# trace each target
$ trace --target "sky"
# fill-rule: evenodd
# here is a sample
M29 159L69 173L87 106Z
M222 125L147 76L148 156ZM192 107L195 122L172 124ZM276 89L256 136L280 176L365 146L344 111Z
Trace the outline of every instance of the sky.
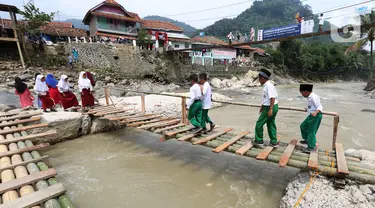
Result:
M199 29L206 27L225 17L232 18L238 15L252 5L252 0L181 0L116 0L128 11L137 13L142 17L150 15L156 15L168 17L191 25ZM55 19L58 20L62 20L74 18L83 18L88 10L104 0L34 0L35 5L45 12L57 12ZM366 0L303 0L304 4L307 4L311 6L314 13L318 13L348 5L363 2ZM354 7L334 12L326 13L325 16L330 17L335 17L332 21L337 24L343 21L343 18L336 17L344 14L354 13ZM0 4L10 4L15 5L21 9L24 2L29 0L0 0ZM219 9L191 14L179 15L175 15L189 12L223 6L238 3L238 5L224 7ZM10 18L4 13L0 12L0 17L5 18Z

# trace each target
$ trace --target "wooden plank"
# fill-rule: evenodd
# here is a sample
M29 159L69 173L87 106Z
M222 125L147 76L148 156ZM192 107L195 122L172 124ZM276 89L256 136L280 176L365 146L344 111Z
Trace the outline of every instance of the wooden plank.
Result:
M316 150L315 152L311 152L309 156L308 164L308 168L312 169L313 170L317 170L318 168L318 153Z
M0 37L0 41L16 42L18 42L18 39L16 38Z
M332 150L335 150L335 146L337 139L338 130L339 120L339 116L335 116L333 120L333 126L334 124L333 131L333 135L332 146Z
M170 121L160 123L158 124L154 124L144 125L137 128L144 129L159 128L163 127L177 124L181 122L181 120L179 119L175 119Z
M280 168L281 167L285 167L287 164L289 159L292 154L295 147L298 142L296 139L292 139L282 155L281 155L279 163Z
M4 204L0 205L0 208L16 208L31 207L36 206L45 202L49 200L57 197L65 193L66 191L61 182L35 192L26 195L15 200L10 201Z
M343 145L340 143L336 143L336 150L337 168L338 172L342 174L348 175L349 173L348 167L347 165L345 156L344 151Z
M243 155L253 147L253 145L252 141L247 142L246 144L236 151L236 154L241 155Z
M170 118L160 118L162 119L158 119L147 121L138 122L127 124L128 127L137 127L142 125L154 123L158 123L162 121L168 121L172 119Z
M106 118L112 121L118 121L126 119L129 117L138 116L144 116L142 115L136 115L137 113L135 112L131 112L133 113L128 113L120 115L108 115L103 117Z
M142 114L145 114L146 110L145 101L145 96L143 93L141 96L141 110Z
M21 141L31 140L42 137L51 136L56 135L58 133L54 130L46 132L43 133L33 134L25 136L12 139L0 140L0 145L14 143Z
M221 145L216 148L217 149L211 150L214 152L219 153L227 148L238 141L239 140L246 136L247 135L251 133L247 131L245 132L243 132L237 136L234 137L228 141Z
M193 127L189 127L185 128L169 132L166 132L165 134L168 138L176 135L182 133L189 131L195 128Z
M256 159L261 160L266 160L268 156L274 148L275 147L269 146L267 146L262 152L257 155ZM281 136L279 136L277 137L278 141L281 139Z
M122 109L120 110L116 110L104 112L99 112L95 114L92 115L96 116L100 116L99 117L111 114L121 113L130 110L128 109Z
M181 101L181 105L182 109L181 111L182 115L181 119L182 117L182 121L184 124L188 124L187 114L186 101L186 97L183 97Z
M108 108L98 109L92 109L82 114L94 114L102 112L106 112L116 110L123 109L121 108L112 106Z
M45 156L35 159L30 160L19 163L13 164L11 165L0 169L0 173L5 170L11 169L12 170L19 166L25 166L31 163L36 163L42 161L43 161L47 164L49 164L48 156Z
M35 182L53 177L57 175L56 170L52 168L49 169L45 171L37 172L36 172L26 176L16 179L11 180L7 182L3 183L0 184L0 194L2 194L8 191L17 189L23 186L27 185L32 184Z
M186 126L185 124L177 124L179 125L175 125L160 129L155 130L154 132L157 133L162 133L164 131L172 130L173 129Z
M31 151L44 149L50 146L48 143L42 143L42 144L31 146L33 147L28 147L15 150L11 151L4 152L0 153L0 158L14 155L15 154L21 154L25 152L31 152Z
M0 122L19 119L25 118L29 118L35 116L43 114L41 112L37 112L35 113L26 114L13 116L10 117L0 118Z
M8 126L12 126L16 125L21 124L32 122L38 121L41 120L41 117L31 117L31 118L15 121L4 123L0 123L0 128Z
M10 112L6 113L0 113L0 117L4 117L13 116L20 114L22 112L16 112L8 113Z
M147 121L148 120L155 119L163 117L159 115L154 115L152 116L148 116L144 117L144 116L132 119L127 119L120 122L122 124L127 124L135 122Z
M0 135L12 134L18 132L25 131L33 129L38 128L48 127L48 124L46 123L42 123L44 124L38 124L26 126L15 128L14 129L2 130L0 131Z
M198 132L200 133L196 133L188 134L184 136L179 138L178 141L187 141L197 136L202 135L202 132ZM218 128L219 125L217 125L216 124L215 129Z
M195 145L206 143L216 138L229 132L233 130L233 128L228 128L226 129L222 132L217 133L206 137L199 140L193 143Z

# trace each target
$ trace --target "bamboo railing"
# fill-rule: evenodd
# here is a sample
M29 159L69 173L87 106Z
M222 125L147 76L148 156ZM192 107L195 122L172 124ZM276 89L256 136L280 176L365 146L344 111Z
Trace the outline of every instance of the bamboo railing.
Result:
M181 116L183 124L188 124L187 115L186 102L187 96L171 94L159 93L128 90L117 88L126 92L130 92L137 93L141 94L141 107L142 113L146 113L145 104L145 95L155 95L181 98L181 105L182 111L181 109L182 114ZM337 135L338 137L339 114L335 112L333 112L323 111L322 114L325 115L332 116L333 118L333 131L332 146L332 150L336 150ZM258 104L253 104L238 102L223 101L217 100L211 100L214 102L229 105L245 106L246 107L260 108L262 106ZM305 108L287 107L279 106L278 110L284 110L300 112L307 112ZM107 88L104 88L106 100L106 104L109 105L109 97L110 99L109 93Z

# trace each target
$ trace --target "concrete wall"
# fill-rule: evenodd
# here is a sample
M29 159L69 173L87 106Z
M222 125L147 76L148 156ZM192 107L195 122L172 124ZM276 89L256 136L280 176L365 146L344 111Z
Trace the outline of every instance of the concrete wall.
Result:
M191 44L189 43L187 43L188 45L187 46L189 47L185 47L186 42L185 44L185 42L172 42L172 47L175 49L184 49L192 47L191 46ZM179 47L176 47L177 46Z
M97 17L95 16L93 16L90 21L89 28L90 32L90 36L92 37L97 36L94 34L98 31L97 24Z

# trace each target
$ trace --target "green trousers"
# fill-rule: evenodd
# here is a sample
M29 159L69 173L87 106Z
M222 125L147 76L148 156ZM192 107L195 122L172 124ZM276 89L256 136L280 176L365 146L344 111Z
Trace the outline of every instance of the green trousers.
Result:
M269 106L263 106L263 110L258 119L255 129L255 140L258 142L262 142L263 140L263 127L266 123L267 125L268 132L270 139L272 144L273 143L274 144L278 142L277 137L277 131L275 119L278 112L278 106L276 103L273 108L273 113L271 117L268 116Z
M202 127L205 128L207 123L212 123L212 122L209 116L208 117L208 113L209 109L203 109L202 112Z
M319 128L322 118L322 114L318 112L317 116L314 117L310 115L306 118L300 126L301 131L302 139L307 141L308 145L308 149L309 148L313 149L316 148L316 134Z
M202 127L202 102L200 101L196 101L190 106L188 114L188 118L191 124L195 127Z

